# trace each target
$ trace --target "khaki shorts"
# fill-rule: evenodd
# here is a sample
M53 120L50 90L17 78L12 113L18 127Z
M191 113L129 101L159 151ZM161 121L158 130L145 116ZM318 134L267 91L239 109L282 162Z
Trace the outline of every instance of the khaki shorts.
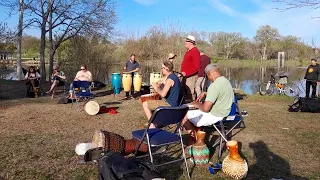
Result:
M170 106L170 104L168 104L165 100L161 99L163 100L148 100L146 101L148 105L149 109L154 110L158 107L161 106Z

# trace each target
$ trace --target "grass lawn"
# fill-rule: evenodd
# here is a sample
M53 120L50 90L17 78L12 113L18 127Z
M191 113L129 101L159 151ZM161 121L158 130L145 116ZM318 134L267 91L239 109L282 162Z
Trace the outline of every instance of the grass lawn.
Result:
M76 165L78 158L74 150L77 143L90 141L95 130L101 129L117 133L127 138L131 138L131 131L140 128L146 121L142 108L139 102L135 100L121 101L123 94L119 96L107 95L107 91L100 90L97 95L96 101L109 107L118 107L116 115L106 114L100 114L93 116L87 115L84 111L78 112L69 104L57 104L58 98L53 100L48 97L42 97L35 99L23 98L25 90L24 83L0 80L0 179L73 179L78 180L97 179L97 169L95 165ZM242 144L241 152L248 161L249 171L246 179L270 179L274 178L295 179L320 179L320 131L319 114L305 113L291 113L286 110L293 99L281 96L261 96L255 95L239 101L240 108L247 111L249 115L245 119L246 128L233 137ZM186 179L182 162L160 168L163 174L168 180ZM192 168L192 179L229 179L222 172L212 175L208 172L207 168ZM214 153L211 160L215 162L218 153Z

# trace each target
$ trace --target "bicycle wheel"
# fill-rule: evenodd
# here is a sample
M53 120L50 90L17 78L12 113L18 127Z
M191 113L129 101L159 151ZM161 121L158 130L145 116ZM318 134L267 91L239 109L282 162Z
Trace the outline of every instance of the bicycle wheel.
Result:
M299 93L300 91L298 86L294 84L290 83L289 84L285 84L284 87L284 92L287 96L291 97L295 97L299 96Z
M274 86L275 86L274 84L266 83L262 83L260 86L260 87L259 91L260 95L272 95L274 90Z

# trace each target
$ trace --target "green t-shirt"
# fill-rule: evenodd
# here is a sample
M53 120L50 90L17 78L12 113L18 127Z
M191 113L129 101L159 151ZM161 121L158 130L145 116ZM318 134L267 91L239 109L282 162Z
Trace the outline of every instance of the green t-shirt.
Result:
M221 76L220 76L212 83L211 84L208 89L207 94L205 101L209 101L213 103L213 105L210 111L211 114L217 117L225 117L229 115L230 113L232 104L234 100L234 94L233 89L230 83L225 77Z

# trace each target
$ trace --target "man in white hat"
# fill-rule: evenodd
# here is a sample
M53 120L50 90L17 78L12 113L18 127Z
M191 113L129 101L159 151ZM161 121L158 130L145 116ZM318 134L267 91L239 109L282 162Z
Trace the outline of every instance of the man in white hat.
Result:
M186 37L185 44L186 49L187 47L187 52L185 53L184 58L181 65L181 73L183 76L183 82L185 85L185 92L187 96L187 100L195 100L195 91L196 81L198 77L198 73L200 66L200 52L196 46L196 41L194 36L190 35Z

